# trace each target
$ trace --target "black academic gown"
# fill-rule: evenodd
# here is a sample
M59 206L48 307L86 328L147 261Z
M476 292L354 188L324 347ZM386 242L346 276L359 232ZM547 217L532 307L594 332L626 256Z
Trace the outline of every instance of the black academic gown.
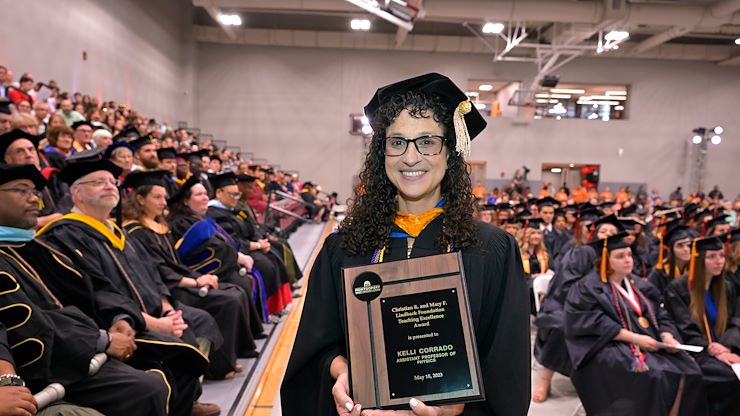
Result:
M183 316L190 327L183 335L182 339L146 330L141 313L145 312L156 317L161 315L161 300L163 284L155 274L156 268L144 254L146 250L135 240L127 241L123 252L115 248L107 238L83 222L61 218L40 231L41 243L46 243L62 253L72 266L66 263L64 269L71 269L88 279L94 295L88 297L101 302L96 306L103 310L93 312L101 317L115 310L118 305L105 303L108 298L99 298L98 292L111 292L128 299L124 302L137 309L140 323L134 326L138 350L129 362L138 367L150 368L153 362L165 363L162 370L170 381L172 410L173 414L188 415L194 401L200 394L201 390L198 378L205 373L209 360L196 349L195 337L202 335L197 331L202 330L217 349L223 341L214 319L204 311L174 302L173 306L183 310ZM55 285L59 291L65 293L70 290L61 282ZM75 300L77 292L66 296ZM82 301L81 305L89 305L88 301ZM41 267L49 266L45 262Z
M648 277L648 281L656 288L661 295L662 300L665 289L671 282L670 278L667 272L662 268L655 267L650 273Z
M647 279L653 264L649 260L649 255L648 251L640 247L635 244L631 247L633 262L633 270L632 274L643 279Z
M593 268L593 263L597 256L595 250L589 246L575 246L563 256L549 284L548 291L541 303L536 322L537 328L534 350L534 354L538 363L565 376L569 376L571 371L571 361L565 343L564 335L565 325L565 316L564 307L570 288L579 280L588 274Z
M96 375L88 377L89 365L92 357L106 349L107 333L99 328L97 323L75 306L64 306L44 282L48 277L43 269L38 270L24 258L23 253L34 252L36 258L45 260L60 267L62 260L50 254L44 246L32 241L26 243L10 242L0 242L0 286L11 290L0 290L0 320L3 326L9 328L8 336L17 371L33 392L38 392L51 383L59 383L65 386L65 400L75 404L93 408L108 415L129 416L133 414L165 415L169 388L161 373L141 371L110 357ZM86 282L83 277L74 274L66 277L65 285L84 291Z
M628 344L612 340L624 328L613 300L614 296L621 299L619 294L613 292L610 285L602 282L599 273L593 270L590 274L580 280L571 288L565 305L566 321L566 344L574 366L570 377L588 415L638 415L667 416L674 404L682 378L684 383L679 415L698 416L707 414L706 395L700 369L686 352L670 353L664 350L653 352L643 351L649 371L635 372L635 359ZM650 320L650 328L644 329L638 324L636 312L625 302L621 309L631 331L660 340L660 332L670 332L676 339L680 338L667 312L660 307L659 294L653 286L634 276L629 276L631 286L644 295L644 299L638 296L644 316ZM646 299L653 312L652 317L645 304Z
M248 223L228 209L212 206L207 210L207 216L215 220L240 246L242 252L251 256L254 260L254 267L258 269L264 279L268 300L268 307L271 313L281 311L292 299L289 276L285 266L280 259L272 250L266 253L260 250L254 251L249 251L249 243L258 239L253 228Z
M255 316L267 319L266 290L264 282L251 274L244 276L239 275L240 267L237 261L238 243L232 239L217 232L210 238L186 256L182 256L181 260L198 272L215 274L219 276L220 281L224 281L241 287L253 299L258 312ZM192 215L176 215L168 218L168 225L170 226L171 236L174 241L180 242L187 231L202 219ZM255 334L260 332L261 324L251 326ZM211 260L202 261L204 256ZM207 256L203 253L211 253Z
M529 302L517 243L511 236L489 224L480 223L479 244L462 250L462 254L486 401L466 404L463 415L526 415L530 401ZM329 365L336 355L346 356L344 316L342 295L341 268L369 264L372 255L347 256L341 248L342 235L334 234L328 237L311 271L303 314L281 390L282 409L285 415L323 416L336 414L331 391L334 382L329 373ZM427 226L415 240L411 258L440 254L434 240L441 230L442 220L441 216ZM392 239L385 255L386 262L406 258L406 239Z
M664 295L664 303L677 328L682 341L686 344L704 346L704 350L697 354L693 354L694 358L701 368L708 391L711 410L713 415L740 415L740 382L730 367L709 355L707 351L708 341L701 330L691 317L689 306L690 300L687 277L685 275L676 279L667 286ZM726 332L717 340L723 345L730 349L736 354L740 353L740 308L737 304L738 300L737 289L733 284L727 284L728 306L728 322Z
M287 270L292 284L303 277L302 271L295 259L292 248L287 240L273 235L258 223L256 216L253 209L249 205L240 203L237 206L234 211L235 214L246 222L254 229L254 236L258 239L268 239L273 249L272 251L281 259Z
M219 282L219 289L210 289L205 297L198 296L198 288L183 288L178 286L183 277L196 278L201 275L181 263L170 239L170 234L160 234L138 222L133 222L126 225L125 229L131 237L137 240L148 249L165 284L173 297L181 303L207 311L216 321L224 340L221 347L210 353L209 376L219 379L234 370L237 355L248 356L256 356L256 347L250 326L249 316L251 300L240 287L224 282Z

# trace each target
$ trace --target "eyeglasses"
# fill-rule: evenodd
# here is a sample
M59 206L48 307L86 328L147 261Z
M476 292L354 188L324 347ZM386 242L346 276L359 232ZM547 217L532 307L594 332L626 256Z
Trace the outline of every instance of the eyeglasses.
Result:
M444 138L440 136L428 135L430 136L423 136L413 139L407 139L403 137L394 137L396 136L387 137L385 143L385 155L395 157L404 155L407 150L409 143L413 143L419 154L426 156L433 156L442 152L444 143Z
M228 195L235 199L237 199L241 197L242 196L242 192L227 192Z
M10 192L19 194L22 198L29 198L30 196L34 196L39 198L42 196L42 192L38 190L31 188L8 188L4 189L0 189L0 192Z
M117 187L121 184L119 180L99 179L95 180L93 180L80 182L76 183L79 185L83 185L87 184L91 185L96 188L105 186L106 185L111 185Z

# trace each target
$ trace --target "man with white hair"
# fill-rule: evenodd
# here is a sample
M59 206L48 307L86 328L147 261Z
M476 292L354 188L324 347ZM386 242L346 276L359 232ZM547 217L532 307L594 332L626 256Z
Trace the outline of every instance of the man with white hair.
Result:
M113 143L112 136L111 132L104 128L99 128L93 132L92 137L93 142L96 148L102 148L102 149L106 148Z
M61 250L87 275L96 291L111 288L129 299L138 306L144 319L146 329L160 338L166 339L168 344L179 350L178 355L181 359L190 357L168 368L172 371L181 371L176 381L180 392L175 404L177 408L172 414L190 414L191 408L193 415L214 415L221 411L216 404L192 403L201 394L198 379L205 371L209 360L195 345L200 345L205 350L210 341L217 349L223 340L214 319L204 311L180 304L172 298L146 248L109 220L111 212L119 202L118 178L121 172L120 168L107 160L94 161L70 163L60 172L60 178L70 185L73 204L72 212L49 224L38 232L41 237Z

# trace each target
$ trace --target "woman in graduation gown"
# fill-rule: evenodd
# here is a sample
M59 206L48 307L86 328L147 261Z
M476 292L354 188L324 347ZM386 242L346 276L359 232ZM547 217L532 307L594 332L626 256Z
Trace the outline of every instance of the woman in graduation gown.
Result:
M266 291L264 281L254 265L253 259L249 256L239 252L239 245L212 219L205 217L208 201L207 191L198 177L190 177L183 184L177 193L168 199L169 212L167 222L178 254L183 263L197 272L204 274L208 273L218 275L221 281L239 286L247 295L252 297L256 310L251 309L250 318L252 333L257 334L262 332L261 318L267 319Z
M166 207L166 179L167 171L132 172L127 176L123 186L131 189L123 203L124 227L130 236L138 240L148 249L156 264L163 281L174 298L185 304L207 311L214 317L224 338L221 348L211 352L208 376L216 379L233 378L240 369L236 363L237 355L256 357L256 347L249 325L249 299L241 288L224 282L219 282L215 275L197 273L181 263L173 244L168 226L158 221Z
M692 240L691 259L688 274L673 281L668 285L664 293L664 304L672 317L683 343L705 347L703 351L694 355L695 360L701 368L707 388L711 415L740 415L740 382L729 365L740 362L740 315L737 288L725 280L723 269L725 262L724 249L721 239L714 237Z
M657 288L662 297L666 287L675 279L681 276L687 269L691 255L691 237L687 226L678 224L670 228L665 234L659 244L658 260L655 267L648 277L648 281ZM665 257L662 253L666 253Z
M530 393L529 308L525 281L517 243L513 238L495 227L473 220L473 197L464 157L470 142L485 126L485 122L463 93L445 76L428 74L380 88L364 112L371 119L374 135L349 214L340 227L340 231L328 237L311 271L303 314L281 391L283 414L320 415L359 415L361 404L350 399L341 274L341 268L459 251L462 255L486 401L430 408L416 400L411 400L413 414L458 415L523 415L527 413ZM394 411L366 410L361 414L377 416L398 414Z
M649 251L647 238L643 232L645 224L637 219L624 217L626 218L618 218L623 227L629 233L625 239L630 247L633 259L633 274L639 278L647 279L651 270L652 266L649 260Z
M520 243L520 250L523 262L523 270L527 280L530 297L530 310L531 314L536 316L537 312L535 308L534 293L532 290L533 280L539 274L547 272L549 258L547 250L544 244L543 233L539 227L542 222L542 218L527 218L525 222Z
M669 347L677 345L679 336L668 314L660 305L659 294L652 285L631 275L633 264L630 248L624 240L625 232L595 242L601 255L591 273L576 283L570 290L566 303L566 343L573 367L571 378L588 415L680 415L693 416L706 414L706 394L700 370L688 354Z
M593 239L599 240L615 234L621 230L621 225L613 214L599 218L600 210L588 207L577 214L579 231L579 245L574 246L562 257L550 283L537 315L537 332L534 348L534 355L538 363L542 365L532 397L535 402L545 401L549 396L551 380L555 372L569 377L571 370L571 361L565 346L564 335L565 323L564 306L570 288L593 269L593 263L597 257L597 252L589 245L585 243Z
M729 245L727 252L728 252L726 266L725 265L727 278L734 286L740 292L740 228L736 228L725 236L725 244Z

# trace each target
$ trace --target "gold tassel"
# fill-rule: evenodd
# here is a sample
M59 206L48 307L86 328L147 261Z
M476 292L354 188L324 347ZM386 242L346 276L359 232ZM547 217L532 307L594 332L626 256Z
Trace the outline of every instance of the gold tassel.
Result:
M693 287L696 258L698 254L696 250L696 239L692 241L691 254L689 265L688 277L689 281L689 288L692 289Z
M607 283L607 263L608 259L607 252L607 246L608 238L606 238L605 237L601 255L600 273L601 279L603 283Z
M459 103L453 115L453 123L455 131L456 141L455 149L458 154L465 157L470 155L470 136L465 121L464 116L472 111L472 104L469 99Z
M664 259L664 251L663 238L663 234L659 232L659 254L657 264L659 268L663 267Z

